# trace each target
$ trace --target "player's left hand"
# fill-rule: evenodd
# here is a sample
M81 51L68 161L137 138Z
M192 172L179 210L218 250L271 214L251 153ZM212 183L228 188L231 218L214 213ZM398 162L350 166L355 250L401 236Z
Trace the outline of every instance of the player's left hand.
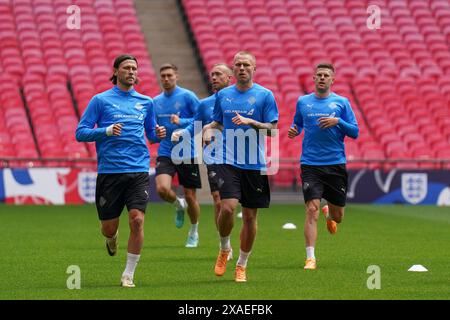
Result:
M338 118L332 117L322 117L318 119L318 124L321 129L325 129L330 128L337 125L339 120Z
M176 114L172 114L170 118L170 122L177 125L179 124L180 120L179 116Z
M205 147L205 145L209 145L213 139L213 129L210 128L210 125L205 125L202 130L202 143Z
M253 120L249 118L246 118L240 115L236 112L236 116L232 118L232 122L237 125L249 125L251 124Z
M298 131L298 127L294 124L293 126L289 128L288 134L288 138L292 139L296 137L299 133Z
M183 130L177 130L172 133L171 140L173 143L177 143L182 135L183 134Z

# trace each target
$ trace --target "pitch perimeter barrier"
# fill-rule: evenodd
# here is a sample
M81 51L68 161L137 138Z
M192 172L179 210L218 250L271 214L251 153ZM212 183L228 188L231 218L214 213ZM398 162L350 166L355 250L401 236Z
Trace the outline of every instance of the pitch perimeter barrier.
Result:
M398 204L425 205L450 205L450 159L429 159L425 160L409 159L353 159L348 161L349 181L347 193L349 203ZM96 159L78 159L56 158L41 159L29 158L0 158L0 202L11 204L73 204L94 203L95 199L96 171ZM269 176L272 191L301 194L300 168L298 159L279 159L279 167L276 174ZM155 191L155 176L154 163L151 163L150 174L150 201L161 201Z

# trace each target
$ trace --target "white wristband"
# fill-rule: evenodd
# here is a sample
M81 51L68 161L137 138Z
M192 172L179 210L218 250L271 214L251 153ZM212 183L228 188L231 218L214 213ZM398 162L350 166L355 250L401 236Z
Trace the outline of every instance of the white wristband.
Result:
M114 124L111 125L106 128L106 135L108 136L112 136L113 134L113 130Z

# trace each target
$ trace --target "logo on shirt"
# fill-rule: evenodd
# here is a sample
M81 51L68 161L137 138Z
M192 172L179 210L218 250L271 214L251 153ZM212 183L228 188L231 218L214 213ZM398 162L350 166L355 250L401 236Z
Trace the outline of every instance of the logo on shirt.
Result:
M223 113L226 114L231 113L233 114L237 113L242 114L248 114L249 116L249 112L250 112L254 113L253 112L252 110L248 111L244 109L227 109L229 110L224 110Z
M327 106L333 109L337 108L339 106L334 102L332 102Z
M254 111L253 107L251 110L247 112L248 117L249 116L253 115Z
M311 104L307 104L305 105L309 108L311 108L315 105Z
M181 103L177 101L174 105L174 108L178 110L179 109L181 108Z
M141 104L139 103L135 103L137 104L133 107L139 111L140 111L145 107Z
M250 105L254 105L256 102L256 98L253 96L251 96L247 101Z
M112 106L118 109L120 109L120 106L116 104L112 104Z
M234 98L230 98L226 97L225 99L226 101L231 103L233 99Z

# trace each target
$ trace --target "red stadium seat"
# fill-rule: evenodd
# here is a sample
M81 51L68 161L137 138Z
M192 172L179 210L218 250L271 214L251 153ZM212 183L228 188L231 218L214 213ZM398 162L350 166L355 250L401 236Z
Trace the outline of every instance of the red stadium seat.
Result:
M68 5L73 4L68 0L60 0L56 2L48 0L33 1L23 0L14 0L13 9L0 5L2 38L2 47L0 51L4 73L7 72L8 84L3 84L0 88L0 119L16 144L19 140L25 149L18 149L14 155L29 157L38 157L37 152L33 142L32 147L24 141L33 141L25 109L27 107L41 153L43 157L57 156L82 157L95 156L95 151L89 153L84 145L75 142L73 132L78 121L67 85L68 80L72 81L73 93L83 111L95 91L94 80L103 77L103 81L96 80L96 86L103 89L110 88L109 78L111 70L111 58L116 54L129 50L135 53L143 67L140 72L142 78L151 79L147 84L153 83L157 87L155 75L147 53L145 43L132 2L127 0L106 1L78 0L76 4L82 9L82 30L70 30L61 27L66 25ZM22 87L27 106L23 105L21 97L17 90L19 83ZM122 30L117 28L118 19L123 26ZM99 78L91 77L91 71L97 74ZM65 148L61 148L60 142L64 144ZM60 141L54 138L59 137Z

